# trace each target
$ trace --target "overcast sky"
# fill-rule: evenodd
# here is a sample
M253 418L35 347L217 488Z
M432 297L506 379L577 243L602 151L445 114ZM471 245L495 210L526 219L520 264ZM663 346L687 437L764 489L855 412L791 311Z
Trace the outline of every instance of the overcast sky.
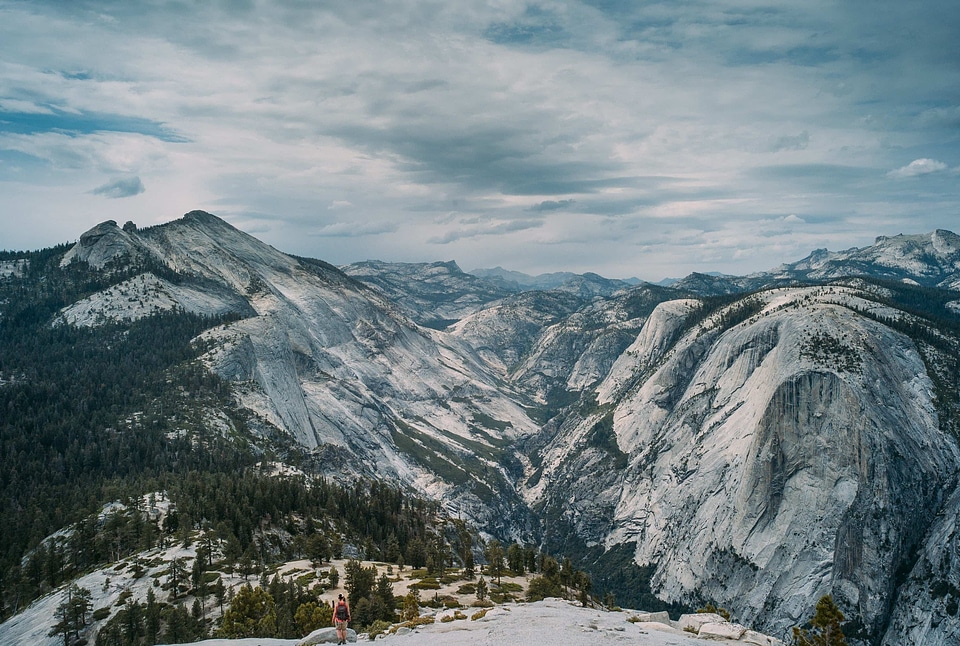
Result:
M790 1L720 0L522 2L240 0L0 2L0 249L35 249L77 239L82 232L105 219L148 225L169 221L199 207L284 251L340 264L367 259L412 262L454 260L464 269L499 266L534 274L562 270L655 280L701 270L741 274L800 259L818 246L834 250L871 244L875 236L960 229L960 4L955 0Z

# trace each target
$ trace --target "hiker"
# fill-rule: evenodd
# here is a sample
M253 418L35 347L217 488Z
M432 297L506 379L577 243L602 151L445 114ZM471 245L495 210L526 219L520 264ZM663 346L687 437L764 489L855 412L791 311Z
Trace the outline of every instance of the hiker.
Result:
M338 599L334 608L333 618L338 640L337 644L346 644L347 640L347 628L350 617L350 608L343 594L339 594Z

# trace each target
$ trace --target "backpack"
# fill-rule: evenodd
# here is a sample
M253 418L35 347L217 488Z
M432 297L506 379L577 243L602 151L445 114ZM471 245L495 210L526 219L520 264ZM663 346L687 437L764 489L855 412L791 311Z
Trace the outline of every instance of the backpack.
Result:
M347 620L349 615L348 610L346 603L342 601L338 603L336 610L336 617L338 620L345 621Z

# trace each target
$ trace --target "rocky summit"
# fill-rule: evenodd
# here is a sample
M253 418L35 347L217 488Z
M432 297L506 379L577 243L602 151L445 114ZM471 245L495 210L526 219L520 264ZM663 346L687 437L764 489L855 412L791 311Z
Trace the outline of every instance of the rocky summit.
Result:
M871 248L815 253L801 261L748 277L692 276L668 286L586 279L539 290L462 272L454 263L410 265L370 262L339 269L321 261L287 256L210 214L194 212L168 224L141 230L106 221L62 255L61 268L81 264L116 281L62 308L51 324L91 328L163 312L233 315L231 320L201 334L202 364L229 384L233 399L250 414L261 437L285 437L316 458L311 468L333 476L385 478L442 503L449 513L475 523L491 535L574 550L600 572L616 553L647 573L648 593L679 606L724 605L745 625L780 637L805 620L819 597L830 593L852 622L851 639L876 644L954 645L960 632L960 566L957 549L960 400L960 238L950 232L878 238Z

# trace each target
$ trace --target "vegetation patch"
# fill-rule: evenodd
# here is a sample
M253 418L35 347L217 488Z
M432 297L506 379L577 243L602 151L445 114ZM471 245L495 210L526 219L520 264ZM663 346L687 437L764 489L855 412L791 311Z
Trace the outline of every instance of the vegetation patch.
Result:
M819 331L808 335L801 341L800 356L810 360L818 366L840 372L860 372L862 360L859 353L852 347L839 338L833 336L828 333Z
M613 467L618 470L624 470L628 464L628 455L620 450L614 430L613 421L613 411L606 414L598 421L587 435L586 441L588 446L602 451L609 456Z

